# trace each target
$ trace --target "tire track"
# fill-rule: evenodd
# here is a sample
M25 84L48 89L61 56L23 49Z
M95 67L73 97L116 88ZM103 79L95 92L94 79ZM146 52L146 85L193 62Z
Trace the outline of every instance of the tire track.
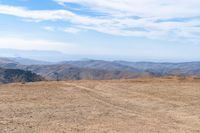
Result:
M154 122L153 126L154 125L162 123L169 124L172 122L169 123L164 120L167 118L163 118L163 120L160 120L160 117L158 117L158 114L160 114L160 112L153 112L147 109L145 109L145 111L140 108L139 106L135 105L133 105L137 107L133 109L137 111L134 111L132 110L113 102L107 98L100 95L92 89L87 87L82 86L71 83L65 83L65 85L71 86L77 88L81 89L79 90L81 91L98 102L102 104L117 110L122 112L119 112L133 117L139 117L140 119L146 121L144 122L152 123L152 121L150 121L152 118L152 116L156 116L154 118ZM185 125L178 125L181 127L187 127L187 129L190 129L192 127ZM180 119L173 118L175 119L170 119L174 122L172 123L178 123L176 122Z
M97 101L107 106L114 108L123 112L125 112L130 115L133 116L137 116L137 114L131 110L124 107L116 104L117 103L114 103L110 100L109 99L99 95L92 89L87 87L82 86L71 83L65 83L65 85L72 86L78 88L83 92L90 97L91 97Z

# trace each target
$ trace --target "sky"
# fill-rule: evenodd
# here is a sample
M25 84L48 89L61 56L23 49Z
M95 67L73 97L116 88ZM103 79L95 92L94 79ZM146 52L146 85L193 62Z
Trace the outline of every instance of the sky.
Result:
M73 55L81 59L86 58L96 59L142 61L200 61L200 0L114 0L30 0L0 0L0 49L12 49L28 51L51 51L58 52L67 57L67 55Z

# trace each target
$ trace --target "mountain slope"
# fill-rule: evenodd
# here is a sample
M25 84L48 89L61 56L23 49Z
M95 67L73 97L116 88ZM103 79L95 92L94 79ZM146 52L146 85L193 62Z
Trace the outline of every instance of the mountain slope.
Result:
M172 75L187 76L200 76L200 62L194 62L176 63L162 63L144 62L132 62L120 61L116 61L114 62L120 64L125 65L131 67L133 67L140 70L155 74L155 75L164 76Z
M126 65L121 64L116 62L105 61L101 60L88 60L84 61L70 61L60 63L62 64L66 64L71 65L82 68L100 69L103 70L111 70L126 71L138 73L143 71L139 70L141 69L137 69L133 67Z
M45 79L40 76L36 74L29 71L27 71L16 69L6 69L0 68L0 83L6 83L21 82L32 82L44 80Z
M35 65L29 66L25 66L24 70L25 69L32 71L38 74L43 76L48 79L53 80L57 79L62 80L72 80L91 79L100 80L105 79L116 79L131 78L135 78L140 77L143 75L145 75L145 73L137 72L132 72L123 70L110 70L95 68L88 68L78 67L73 65L65 64L61 64L59 65L47 65L41 66Z
M137 62L115 61L111 61L93 60L71 61L67 61L55 64L50 64L46 65L36 64L32 63L34 65L27 65L20 63L13 59L0 58L0 67L4 68L15 69L19 69L32 71L32 72L42 76L50 80L70 80L93 79L97 80L108 79L123 79L143 77L151 77L174 76L200 76L200 62L177 63L165 63L143 62ZM29 60L28 63L31 63Z
M0 67L3 68L16 68L19 63L15 61L10 58L2 58L1 56L0 61Z

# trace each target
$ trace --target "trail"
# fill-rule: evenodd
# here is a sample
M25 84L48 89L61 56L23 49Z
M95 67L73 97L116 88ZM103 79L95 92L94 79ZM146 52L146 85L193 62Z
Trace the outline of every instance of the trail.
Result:
M137 114L131 110L121 106L113 102L107 98L97 94L94 90L95 89L93 89L86 87L78 85L71 83L64 83L69 86L73 86L73 87L81 89L82 93L83 92L92 98L99 102L112 108L114 108L123 112L125 112L130 115L133 116L137 116ZM64 87L63 89L65 89Z
M140 107L136 105L134 105L135 107L134 109L135 111L132 110L120 105L115 102L114 102L108 98L101 95L94 90L96 89L92 89L88 87L82 86L76 84L70 83L65 83L65 85L70 86L77 88L78 88L87 95L95 100L100 103L112 108L112 109L116 109L117 111L121 111L120 113L134 117L138 117L143 120L151 122L146 118L151 118L152 116L156 116L163 112L153 112L150 110L146 109L144 110ZM154 124L155 124L158 122L159 125L159 122L158 118L155 117L154 120L155 118ZM172 119L173 123L177 123L178 120L179 122L178 118L177 118L173 120ZM183 125L189 129L193 129L190 126L186 125ZM155 98L158 100L164 102L162 103L167 103L165 102L159 98ZM160 122L165 122L161 120L160 120ZM138 93L138 94L142 95L139 93ZM182 113L180 112L179 112L180 114ZM63 89L65 89L64 87ZM186 113L185 115L187 115ZM181 126L183 126L182 124Z

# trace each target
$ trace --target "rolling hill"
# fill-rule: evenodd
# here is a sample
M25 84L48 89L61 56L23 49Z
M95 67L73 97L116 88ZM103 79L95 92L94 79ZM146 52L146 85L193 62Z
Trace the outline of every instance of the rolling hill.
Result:
M0 68L0 83L6 83L21 82L30 82L41 81L45 79L40 76L36 74L31 72L32 71L27 71L16 69L6 69Z
M25 68L23 68L34 72L45 77L50 80L54 80L58 78L58 80L74 80L91 79L95 80L112 79L124 79L141 77L141 76L146 74L147 73L129 71L121 69L105 70L107 69L94 68L84 67L67 64L59 64L55 65L49 65L37 66L39 65L25 66Z
M156 74L156 75L163 76L177 75L182 76L200 76L200 62L192 62L174 63L163 63L145 62L132 62L120 61L116 61L114 62L123 65L125 65L131 67L133 67L140 70Z
M32 71L32 72L42 76L49 80L73 80L92 79L96 80L113 79L130 79L142 77L153 77L174 76L195 76L200 77L200 62L173 63L165 63L143 62L137 62L115 61L92 60L71 61L67 61L55 63L53 64L39 61L20 58L0 58L0 67L10 69L19 69Z

